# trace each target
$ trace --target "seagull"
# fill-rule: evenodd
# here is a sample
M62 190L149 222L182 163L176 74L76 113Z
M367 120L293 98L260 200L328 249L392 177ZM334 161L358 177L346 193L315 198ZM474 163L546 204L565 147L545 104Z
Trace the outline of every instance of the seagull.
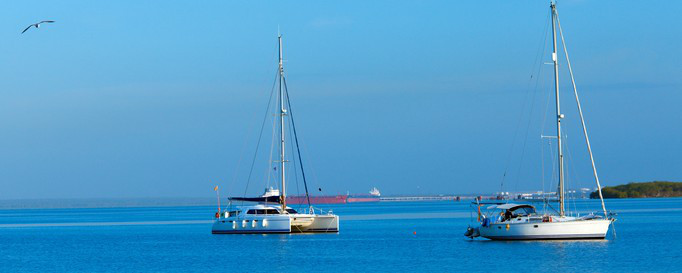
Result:
M22 32L22 34L32 27L39 28L41 24L46 23L53 23L56 21L49 20L45 20L38 23L32 24L25 28Z

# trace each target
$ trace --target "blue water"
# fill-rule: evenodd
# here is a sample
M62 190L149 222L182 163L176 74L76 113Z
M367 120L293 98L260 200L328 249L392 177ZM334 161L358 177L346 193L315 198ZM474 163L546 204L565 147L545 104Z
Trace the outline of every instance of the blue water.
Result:
M608 209L619 213L616 225L617 238L610 231L607 240L503 242L467 239L462 235L470 220L469 202L386 202L325 206L341 216L340 234L234 235L211 235L210 230L214 207L102 208L80 209L42 209L0 210L0 272L212 272L275 272L286 271L313 272L317 271L354 272L384 271L451 272L457 271L476 272L522 271L539 272L682 272L682 198L607 200ZM573 207L579 210L598 210L599 204L593 200L581 200Z

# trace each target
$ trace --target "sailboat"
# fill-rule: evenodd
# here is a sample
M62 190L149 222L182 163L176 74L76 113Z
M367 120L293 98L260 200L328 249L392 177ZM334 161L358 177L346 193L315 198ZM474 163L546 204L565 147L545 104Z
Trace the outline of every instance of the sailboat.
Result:
M556 105L558 165L559 188L558 193L559 211L553 214L547 213L539 214L533 205L525 204L519 204L505 203L487 204L488 214L481 211L482 204L477 200L479 227L469 227L464 235L471 238L482 237L494 240L526 240L549 239L604 239L610 226L615 219L607 212L601 191L601 187L589 140L570 62L556 8L556 2L550 2L553 47L552 58L554 69L554 86ZM571 216L566 213L565 206L566 198L564 186L564 157L563 152L561 122L564 116L561 112L559 85L559 68L557 54L557 30L559 31L577 104L585 141L590 158L594 177L601 204L602 212L585 215L581 217Z
M253 202L257 204L238 207L234 209L230 208L223 212L218 212L212 228L212 234L250 234L285 233L339 232L339 217L331 212L316 211L310 204L304 172L302 171L308 199L308 206L307 210L299 212L292 208L287 206L286 189L286 164L285 149L286 145L285 132L285 118L290 117L294 140L298 148L298 141L293 120L290 111L289 97L284 74L283 61L282 36L278 34L279 50L279 66L278 70L279 90L278 94L279 108L279 161L280 190L271 190L258 197L230 197L230 204L234 201ZM303 169L299 151L298 157L301 169Z

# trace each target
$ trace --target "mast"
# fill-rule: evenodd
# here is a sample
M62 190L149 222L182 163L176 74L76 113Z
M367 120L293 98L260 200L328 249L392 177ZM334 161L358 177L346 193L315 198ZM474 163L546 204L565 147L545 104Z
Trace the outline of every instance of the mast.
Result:
M559 179L559 190L560 216L565 216L565 208L564 204L565 200L564 189L564 172L561 126L561 120L564 116L560 110L559 76L558 71L557 45L556 24L557 16L555 3L551 2L550 7L551 5L552 28L553 50L552 56L554 67L555 92L556 102L557 128L558 161Z
M286 212L286 195L285 172L285 132L284 121L286 113L287 112L285 108L283 86L283 79L284 75L283 68L283 57L282 42L282 38L281 34L278 35L279 47L279 90L280 112L280 141L281 139L280 148L280 161L281 183L281 187L280 194L282 209L282 213Z

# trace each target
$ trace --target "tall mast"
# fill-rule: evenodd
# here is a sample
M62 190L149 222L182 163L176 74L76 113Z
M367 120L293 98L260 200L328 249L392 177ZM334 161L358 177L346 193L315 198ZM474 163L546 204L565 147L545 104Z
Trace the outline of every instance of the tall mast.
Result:
M564 172L561 126L561 119L564 117L560 110L559 76L558 71L557 43L556 26L556 16L557 18L555 2L551 2L551 6L553 50L552 56L554 67L555 92L556 102L557 126L558 163L559 177L559 190L560 216L565 216L565 208L564 204L565 200L564 187Z
M283 68L283 57L282 42L282 38L281 34L278 35L279 47L279 90L280 112L280 141L281 139L280 148L280 161L281 183L281 189L280 193L282 209L283 214L286 210L286 196L285 173L285 132L284 121L287 110L285 108L283 86L283 79L284 75Z

